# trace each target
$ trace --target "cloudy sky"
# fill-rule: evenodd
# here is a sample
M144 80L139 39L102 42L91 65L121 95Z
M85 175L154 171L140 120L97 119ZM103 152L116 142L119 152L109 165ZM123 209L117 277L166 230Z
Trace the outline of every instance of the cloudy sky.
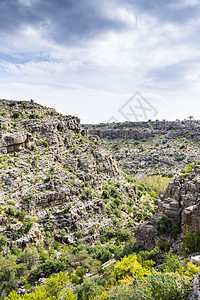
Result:
M53 107L64 114L69 114L79 116L83 123L95 123L113 120L121 121L139 119L184 119L191 115L199 119L200 101L200 0L61 0L0 0L0 98L26 100L33 99L39 103Z

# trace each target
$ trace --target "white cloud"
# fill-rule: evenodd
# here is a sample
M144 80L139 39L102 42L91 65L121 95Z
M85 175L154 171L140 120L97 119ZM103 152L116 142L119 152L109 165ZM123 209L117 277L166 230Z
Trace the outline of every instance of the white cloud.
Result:
M37 0L19 0L20 5L21 4L29 7L33 4L39 1Z
M199 50L196 40L191 37L199 32L199 19L192 19L184 23L161 22L158 18L145 12L139 15L124 6L114 7L106 2L105 10L108 18L126 23L127 27L120 31L109 30L83 44L69 47L69 46L59 44L47 38L46 26L21 26L16 36L4 35L0 42L1 54L14 56L13 60L5 59L0 60L0 98L34 99L45 105L55 106L59 111L80 116L84 122L105 122L114 114L118 120L118 110L122 104L132 94L139 90L157 106L160 118L181 118L185 114L181 110L185 109L190 114L195 115L198 96L200 92L199 82L200 72L199 57ZM177 2L179 6L195 6L195 0ZM181 65L181 72L173 80L173 71ZM34 1L26 0L20 0L23 5L31 5ZM159 72L165 69L170 73L161 77ZM189 96L191 107L187 109Z
M169 5L170 7L178 9L181 8L190 7L194 7L199 5L199 0L177 0L177 1Z

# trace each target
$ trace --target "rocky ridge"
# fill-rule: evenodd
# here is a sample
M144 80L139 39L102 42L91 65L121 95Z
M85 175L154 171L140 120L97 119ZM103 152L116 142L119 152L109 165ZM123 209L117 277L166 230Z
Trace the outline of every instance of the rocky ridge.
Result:
M101 137L103 146L111 151L122 169L127 173L135 175L139 175L148 174L146 175L160 174L164 176L172 177L178 173L190 163L198 161L200 156L199 149L200 143L199 139L200 127L199 121L193 120L186 120L182 121L178 120L173 122L167 121L130 122L94 125L87 126L90 134Z
M0 121L1 125L0 134L0 193L1 197L0 204L0 233L5 235L12 243L25 247L38 241L46 239L44 232L52 232L57 240L70 244L80 239L87 243L94 243L111 227L124 229L129 231L136 221L135 216L132 212L138 209L146 210L146 219L151 217L155 207L154 200L148 197L142 207L136 196L136 188L134 183L128 180L108 151L102 148L99 138L89 135L86 129L81 127L79 118L69 116L63 116L51 108L43 107L32 101L18 101L0 100Z

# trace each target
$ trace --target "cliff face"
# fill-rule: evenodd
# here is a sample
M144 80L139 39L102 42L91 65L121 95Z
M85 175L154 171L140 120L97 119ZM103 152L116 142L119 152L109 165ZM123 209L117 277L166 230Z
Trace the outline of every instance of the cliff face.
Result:
M170 183L165 193L159 202L158 211L170 217L176 223L180 224L183 235L186 231L190 231L194 233L199 232L200 226L200 165L196 165L193 171L181 175L176 177L173 182Z
M94 125L90 125L88 128L89 130L89 134L93 135L97 135L102 138L106 137L117 138L128 138L145 139L153 137L161 133L165 135L170 135L170 137L190 136L190 134L192 138L197 137L195 138L199 139L200 127L200 123L194 120L190 120L180 121L181 120L173 121L153 121L149 120L148 122L136 122L114 123Z
M16 101L0 100L0 190L0 233L6 235L12 243L25 246L42 239L42 230L52 232L57 240L61 240L71 244L81 238L85 242L92 243L98 240L105 230L112 228L116 230L125 229L130 230L141 221L138 215L142 215L142 221L148 220L154 211L155 203L151 198L136 198L136 186L121 170L113 156L106 150L99 137L89 135L86 128L80 126L80 121L77 117L59 115L54 109L43 107L31 101ZM181 224L182 232L189 230L194 232L199 230L200 220L199 214L200 172L200 166L196 165L193 171L175 179L168 187L159 204L159 213L168 215L176 223ZM155 244L154 239L156 232L152 222L146 225L141 225L134 230L139 237L138 246L149 248L148 241L151 249ZM156 130L160 130L161 123L155 122ZM139 129L143 123L133 124ZM149 123L146 129L151 130ZM184 124L180 124L181 131ZM131 123L125 126L134 125Z
M136 202L136 190L134 184L128 182L110 153L101 147L100 140L95 137L88 136L86 130L80 126L80 121L77 117L59 115L54 109L43 107L31 101L16 101L0 100L0 120L1 124L0 137L0 233L6 235L10 241L24 247L43 238L41 232L45 230L53 233L57 240L62 240L70 244L80 238L86 242L94 242L101 234L103 229L113 227L117 220L119 228L127 228L127 218L130 222L135 219L128 213L130 199Z
M80 119L75 117L59 115L53 108L45 108L33 102L21 101L14 101L0 100L0 108L1 112L0 123L0 151L5 154L20 151L24 149L29 149L36 143L37 135L41 138L44 137L49 146L53 147L56 153L63 152L68 144L69 146L73 135L80 133L85 134L85 130L81 129L80 124Z
M88 126L88 130L89 134L101 137L103 146L108 148L112 152L120 167L127 173L136 175L138 174L159 175L171 177L177 174L190 163L198 161L200 157L200 142L199 138L200 132L200 123L194 120L190 121L189 120L181 121L178 120L173 122L165 121L132 122L92 125Z

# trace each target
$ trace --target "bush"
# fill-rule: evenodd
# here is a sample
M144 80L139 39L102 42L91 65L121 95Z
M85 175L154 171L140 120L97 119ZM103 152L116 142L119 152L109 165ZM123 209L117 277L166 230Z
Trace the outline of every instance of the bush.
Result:
M83 300L81 299L87 300L94 299L94 295L95 296L100 293L103 289L101 285L98 284L95 280L96 279L85 279L82 285L78 285L75 289L75 293L77 294L78 298L78 300Z
M157 231L158 235L166 234L170 234L172 238L176 239L178 234L180 231L180 229L178 225L174 224L170 218L164 214L161 217L156 220L155 221L155 227Z
M149 251L139 251L139 253L140 257L144 260L152 260L156 261L161 252L159 248L157 247L156 246L153 250Z
M36 119L41 117L37 114L33 113L32 113L28 115L28 118L31 119Z
M58 260L48 259L42 264L40 265L34 270L30 273L30 278L33 280L38 279L41 277L48 277L53 273L57 273L61 271L63 271L67 269L69 265L69 260L66 258L62 258Z
M136 251L136 242L135 238L132 238L128 241L127 241L123 249L120 253L120 258L122 258L126 255L127 256L131 254Z
M185 255L191 254L199 251L200 247L200 233L196 232L197 233L192 233L188 231L187 231L183 240L183 245L181 249L181 252Z
M84 190L81 197L82 200L87 200L92 198L92 190L90 189L84 189Z
M130 282L134 282L136 279L137 278L143 278L143 277L151 274L151 271L147 268L143 267L141 263L138 262L137 256L136 254L132 254L127 257L126 256L119 262L117 264L114 269L114 275L117 282L122 282L126 279L124 278L130 278ZM151 266L151 261L145 261L148 262L150 263Z
M89 247L87 249L89 254L91 254L93 258L102 262L103 263L104 263L114 257L112 256L118 254L117 251L119 251L117 246L111 245L105 245L107 246L103 246Z
M189 164L189 166L185 168L185 172L188 172L186 173L191 172L194 170L194 163L190 163L192 164Z
M11 116L11 118L15 119L19 118L20 114L19 112L14 112Z
M0 299L4 299L7 294L18 287L19 281L19 277L25 275L26 268L25 264L17 263L16 258L14 255L10 255L9 258L5 258L1 256L0 257Z
M49 147L49 145L47 141L44 140L40 142L41 146L43 146L47 148Z
M193 278L199 271L200 273L200 267L198 267L191 263L188 263L188 266L186 271L186 275L191 278Z
M23 222L23 228L26 234L27 233L28 233L30 229L31 229L34 224L34 221L32 217L26 217Z
M171 246L171 244L167 241L162 241L164 242L160 242L158 243L159 249L163 252L168 252L170 250Z
M103 243L108 241L113 238L117 238L120 242L124 242L130 240L133 236L133 234L131 230L130 229L112 228L106 228L101 230L101 242Z
M171 227L171 223L172 223L168 216L167 216L163 214L160 219L155 220L155 227L157 231L157 232L159 235L167 233L169 233L169 227Z
M2 251L3 247L7 245L8 244L8 240L5 236L1 234L0 237L0 251Z
M144 176L140 178L138 178L138 181L141 185L142 183L144 187L154 191L156 195L160 197L160 195L164 193L166 189L167 186L171 180L171 179L164 177L163 177L160 175L156 175L152 176Z
M33 266L37 266L38 265L40 256L36 248L34 246L33 248L29 248L24 251L21 255L20 257L20 261L26 264L27 268L30 270Z
M114 300L118 299L123 300L155 300L151 297L151 293L150 290L148 290L146 286L138 281L136 285L133 286L131 285L122 284L122 285L111 288L109 291L104 291L99 298L95 298L95 299L102 300Z
M35 300L54 299L73 300L77 300L77 296L71 291L69 287L68 287L70 283L69 278L67 274L61 272L61 273L52 276L46 280L46 284L43 286L37 286L35 290L33 292L24 294L20 296L15 292L13 290L5 300Z
M190 293L191 293L192 289L192 284L191 280L185 277L183 277L176 273L166 273L164 274L160 273L156 273L158 274L153 274L149 276L148 276L147 280L149 289L150 289L154 300L159 300L163 299L164 300L168 299L173 300L187 300Z
M166 263L159 268L159 270L162 270L164 272L169 272L180 273L178 274L183 275L185 269L182 264L181 258L175 254L172 253L172 248L166 256Z

